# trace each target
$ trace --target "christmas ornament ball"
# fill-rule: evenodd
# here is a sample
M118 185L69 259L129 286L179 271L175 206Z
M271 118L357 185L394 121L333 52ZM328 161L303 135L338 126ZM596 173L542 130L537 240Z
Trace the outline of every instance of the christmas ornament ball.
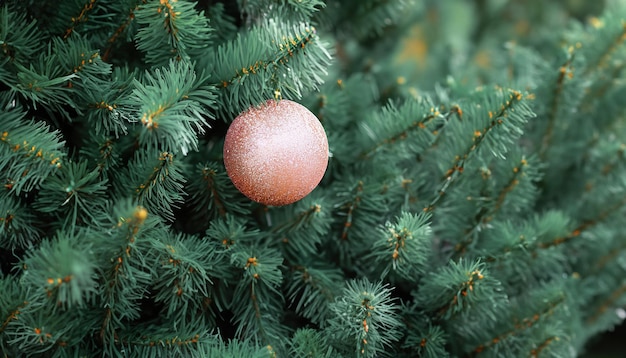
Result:
M269 100L258 107L252 107L238 115L228 129L224 144L224 162L227 172L235 187L251 200L267 205L279 206L294 203L309 194L320 182L326 170L328 162L328 143L324 129L314 114L301 104L288 100Z

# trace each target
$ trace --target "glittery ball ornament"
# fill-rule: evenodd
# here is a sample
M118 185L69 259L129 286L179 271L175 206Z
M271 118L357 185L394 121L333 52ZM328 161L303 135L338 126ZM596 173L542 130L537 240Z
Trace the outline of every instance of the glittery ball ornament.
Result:
M224 163L228 174L236 188L253 201L268 205L279 206L294 203L309 194L321 181L328 164L328 143L324 129L315 115L305 107L295 102L287 100L270 100L258 107L253 107L241 113L231 124L226 135L224 145Z

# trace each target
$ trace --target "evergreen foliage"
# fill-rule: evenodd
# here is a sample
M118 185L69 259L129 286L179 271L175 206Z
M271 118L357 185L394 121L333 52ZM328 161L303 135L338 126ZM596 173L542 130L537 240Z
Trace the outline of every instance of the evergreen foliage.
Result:
M626 211L626 113L622 101L626 88L626 5L623 1L395 0L386 1L258 0L218 1L158 0L81 0L61 1L9 0L0 2L0 352L2 357L438 357L573 357L584 353L591 341L626 319L626 242L623 236ZM329 139L329 167L318 188L298 203L272 208L252 202L235 189L223 166L222 147L227 126L242 111L267 100L284 98L304 103L321 121Z

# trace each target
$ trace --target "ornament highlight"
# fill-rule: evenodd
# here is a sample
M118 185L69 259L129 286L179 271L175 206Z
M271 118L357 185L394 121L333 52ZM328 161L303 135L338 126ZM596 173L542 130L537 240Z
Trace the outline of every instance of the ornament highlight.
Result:
M228 129L224 144L224 162L227 172L235 187L251 200L267 205L279 206L294 203L309 194L321 181L328 164L328 141L323 127L314 114L301 104L288 100L270 100L258 107L252 107L238 115Z

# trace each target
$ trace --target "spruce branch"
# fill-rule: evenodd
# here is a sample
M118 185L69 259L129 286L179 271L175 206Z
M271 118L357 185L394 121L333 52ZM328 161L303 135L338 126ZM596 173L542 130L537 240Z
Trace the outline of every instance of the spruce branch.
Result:
M387 222L384 227L379 229L379 234L371 248L371 253L366 256L366 261L372 260L378 264L377 270L383 278L392 272L400 277L407 280L413 279L425 270L426 262L431 253L431 248L432 232L429 224L430 218L430 214L421 212L417 214L413 214L406 212L402 212L401 215L395 218L394 222Z
M329 10L325 14L330 17L339 32L345 32L353 36L362 41L381 36L387 29L399 23L402 18L402 14L409 12L412 6L417 6L410 0L368 0L348 5L337 9L329 5ZM351 16L351 21L347 22L343 21L347 16Z
M567 80L571 80L574 76L573 67L573 59L574 55L573 51L568 51L565 63L560 66L558 72L550 106L546 114L547 125L541 141L539 152L540 157L544 158L552 140L555 128L555 123L558 119L563 118L563 112L560 108L561 105L575 107L576 102L570 99L576 95L571 94L572 90L567 91L563 89L567 85L571 86ZM580 85L576 86L574 81L574 87L579 87L578 92L582 93ZM566 101L566 105L562 103ZM563 98L566 97L567 101Z
M108 38L107 42L107 46L102 56L103 61L108 62L110 58L113 47L121 36L125 33L135 19L135 13L139 8L139 0L135 0L129 9L127 15L125 19L115 30L112 35ZM141 0L142 4L146 4L147 0Z
M206 240L202 240L197 237L179 234L167 241L159 241L154 244L159 256L159 265L156 270L157 278L154 285L154 290L156 290L155 301L165 303L165 316L175 322L181 322L200 313L205 314L206 309L204 301L215 296L214 279L223 277L225 269L215 264L220 262L217 243Z
M475 248L477 256L485 258L485 262L489 264L494 275L503 281L512 280L519 282L536 282L541 279L552 277L562 270L567 258L563 251L547 249L538 251L536 247L543 241L566 235L572 230L572 219L560 211L548 211L539 215L521 221L502 221L492 223L492 227L484 232Z
M497 158L505 159L504 155L519 137L523 133L522 128L534 114L520 92L513 90L494 89L477 91L476 98L481 104L458 105L463 109L463 119L450 122L442 129L446 140L438 145L445 146L437 156L438 161L436 165L443 169L443 178L438 190L428 206L423 209L431 212L447 191L451 190L450 186L459 180L466 166L475 158L483 159L483 153L488 152ZM441 167L441 163L450 163L454 164L450 167Z
M541 177L541 171L542 167L537 157L533 155L528 158L517 149L513 149L506 163L502 165L493 165L494 171L489 170L481 175L494 178L492 186L494 192L475 197L463 191L462 195L467 195L464 199L469 202L474 202L481 208L473 218L471 226L465 230L465 235L455 244L454 251L460 255L465 254L469 246L474 244L479 232L486 228L499 217L505 217L512 213L518 213L528 209L535 201L538 194L536 184Z
M134 160L130 162L124 174L117 183L117 190L120 197L132 196L138 204L146 207L151 213L162 216L166 220L171 222L174 218L173 210L183 202L185 179L183 175L185 164L170 152L158 152L154 150L147 151L137 151Z
M402 320L406 327L406 333L402 344L402 348L406 349L408 354L413 354L417 353L421 357L434 358L438 357L447 358L450 354L445 348L447 341L449 337L445 330L440 326L435 324L425 315L418 309L417 305L414 303L402 305Z
M80 23L86 21L88 17L88 13L93 9L96 2L96 0L89 0L82 8L77 16L71 18L72 25L68 27L63 36L64 39L67 39L73 32L76 26Z
M189 150L198 150L198 142L197 133L202 134L208 125L207 118L207 110L213 107L215 98L210 87L202 86L204 80L202 76L198 76L190 64L186 62L170 61L169 66L146 72L143 81L134 80L134 89L130 101L140 106L136 110L136 117L141 124L139 139L140 144L175 153L180 152L185 155Z
M60 232L51 240L44 240L35 251L30 251L25 257L21 265L25 268L20 282L29 287L39 287L36 292L31 293L30 299L34 301L47 301L53 306L61 307L66 310L72 308L83 307L92 300L93 296L96 292L96 266L90 248L84 243L89 236L94 234L87 230L82 230L74 234L70 231Z
M323 326L330 315L330 303L334 302L337 295L336 288L342 284L342 274L340 269L329 265L323 265L315 261L305 266L292 266L285 294L291 306L295 305L296 312L309 319L314 323Z
M322 197L312 194L292 206L281 208L276 208L268 212L268 217L271 222L270 233L276 240L282 243L281 248L287 261L293 264L299 264L303 255L315 254L326 235L330 229L332 221L331 213L332 209L332 203L330 203Z
M496 327L485 332L476 332L476 339L482 335L482 343L468 349L468 353L481 354L523 354L532 354L532 350L543 346L547 339L542 332L561 332L559 339L565 338L565 333L560 327L565 323L559 320L568 316L567 300L562 291L562 284L552 288L542 287L528 293L526 301L522 302L521 298L516 300L517 309L506 312L500 318ZM490 337L486 336L493 332L498 332L497 336ZM541 297L545 298L539 301L532 300ZM524 336L527 339L519 339Z
M251 106L260 104L269 98L301 98L304 92L316 89L323 81L322 76L331 59L327 44L320 40L314 27L304 23L292 26L281 23L273 19L268 19L263 25L253 27L243 36L239 36L234 40L219 46L213 54L206 61L208 67L212 69L212 79L219 91L218 103L220 103L220 112L228 117L241 112Z
M332 316L329 321L328 333L332 338L333 344L341 352L359 357L374 357L384 353L386 349L401 338L399 330L402 324L398 318L398 307L391 295L391 289L379 282L375 284L364 279L349 281L342 294L331 306Z
M132 13L139 27L136 37L138 49L146 53L146 60L153 65L165 66L172 58L176 61L194 61L204 54L211 44L212 30L203 12L198 13L195 9L196 3L184 0L148 0L143 3Z
M485 264L479 260L471 261L461 259L457 262L452 261L447 265L443 266L423 279L423 283L415 294L415 298L419 305L429 311L436 312L437 316L443 319L449 319L460 313L478 309L495 310L497 305L507 301L507 297L500 282L492 276L490 271Z
M115 141L111 138L103 136L90 136L87 140L88 145L86 145L81 152L84 157L89 159L90 163L95 166L101 178L108 179L115 169L121 165L120 150L120 143Z
M9 62L25 65L27 61L32 60L41 49L44 42L42 34L37 28L36 20L28 20L24 13L18 13L18 9L11 9L7 3L0 8L0 47L0 55Z
M227 214L240 215L245 215L250 213L250 201L246 198L234 187L225 170L223 163L213 162L208 162L204 164L198 162L189 178L188 189L186 190L190 195L190 201L191 207L199 221L206 222L219 217L223 217Z
M24 310L28 311L28 307L29 303L26 290L19 283L17 279L11 276L6 276L0 272L0 292L3 292L0 296L0 349L3 352L13 352L17 353L15 348L7 342L7 338L6 330L10 331L14 329L16 322Z
M41 122L24 120L25 114L16 109L3 112L3 120L0 126L0 171L7 188L19 194L23 191L29 191L37 187L51 174L60 168L62 161L65 157L65 153L62 149L64 143L61 139L59 131L51 131L48 125Z
M376 112L371 116L361 123L361 129L364 133L364 137L373 142L361 154L362 159L371 157L386 149L404 157L410 158L420 154L433 143L436 136L432 133L444 116L437 110L429 98L421 98L417 100L408 100L399 106L390 101L380 112Z
M227 13L223 3L213 3L207 12L207 16L209 19L211 25L215 30L213 33L213 41L214 45L220 45L227 41L233 40L236 36L238 28L235 26L236 21L232 16Z
M293 23L310 21L314 14L323 9L326 5L323 1L319 0L238 0L237 2L242 13L250 20L269 18L269 17L278 18L293 19Z
M30 207L7 191L0 193L0 247L12 249L31 247L40 240L43 233L41 229L41 224L40 220Z
M98 220L97 215L105 210L107 204L106 199L107 181L99 178L99 173L97 169L90 170L86 161L79 162L69 162L53 175L49 177L42 184L36 200L33 206L40 212L54 214L58 222L62 224L63 229L73 232L77 225L85 225L94 223Z
M33 109L37 109L38 105L47 110L51 110L62 113L66 119L70 117L64 106L77 106L71 96L74 91L67 85L72 79L76 78L76 74L64 74L57 66L57 59L50 46L48 46L48 51L41 54L38 59L31 62L28 68L19 64L15 64L17 71L16 79L8 84L13 92L30 101Z
M341 265L348 265L369 248L368 240L371 228L383 223L385 216L388 212L388 206L384 189L376 179L368 177L360 179L349 177L342 182L335 185L337 200L335 206L335 214L339 219L331 230L336 234L331 237L334 250L338 250Z
M289 351L290 357L304 358L307 357L316 357L327 358L342 357L328 342L328 338L320 332L309 328L304 328L296 330L289 343Z
M165 233L157 217L149 215L147 210L140 206L132 206L128 200L123 200L114 209L109 221L111 221L110 238L106 244L100 245L98 254L102 257L101 268L105 268L99 278L101 282L98 295L99 305L102 309L101 326L99 334L104 350L110 353L117 351L118 333L128 320L137 319L140 315L140 308L137 303L146 293L157 265L150 244L152 240L163 240Z
M281 317L282 297L279 292L279 288L282 282L282 273L280 269L283 261L278 251L267 248L254 249L241 244L231 247L231 265L240 270L241 276L234 290L233 299L229 306L235 316L234 320L237 325L236 335L240 337L252 337L255 343L270 345L280 349L283 345L282 340L286 334L285 328L278 324Z

